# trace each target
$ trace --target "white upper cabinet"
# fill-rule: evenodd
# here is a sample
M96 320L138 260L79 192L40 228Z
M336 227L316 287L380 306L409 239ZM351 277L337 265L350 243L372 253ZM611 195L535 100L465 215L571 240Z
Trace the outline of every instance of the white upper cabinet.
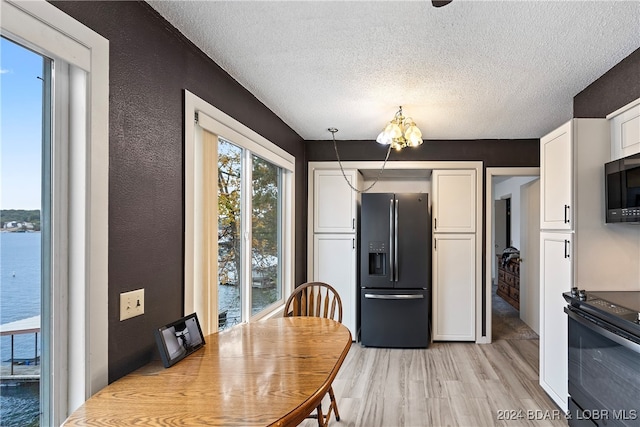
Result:
M357 209L358 193L348 185L340 170L329 170L315 169L314 174L314 188L313 192L314 202L314 233L356 233ZM357 170L344 170L346 177L354 187L359 188L361 176Z
M476 170L434 170L432 176L432 187L433 201L432 212L434 233L474 233L476 229Z
M572 120L540 139L541 187L541 229L552 230L571 230L573 225L572 217L573 213L573 152L572 145L573 137Z
M611 160L619 159L633 154L640 153L640 98L607 116L610 121L611 131Z

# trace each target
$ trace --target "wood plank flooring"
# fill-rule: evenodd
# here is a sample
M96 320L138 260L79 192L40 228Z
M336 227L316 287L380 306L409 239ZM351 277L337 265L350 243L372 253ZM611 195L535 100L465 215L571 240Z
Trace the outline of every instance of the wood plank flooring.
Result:
M333 384L342 421L331 420L330 425L343 427L358 426L370 427L466 426L567 426L564 416L538 384L538 339L524 340L501 340L485 345L470 343L434 343L426 350L364 348L355 342ZM317 420L306 420L301 426L308 427L317 426ZM322 407L328 408L328 398Z

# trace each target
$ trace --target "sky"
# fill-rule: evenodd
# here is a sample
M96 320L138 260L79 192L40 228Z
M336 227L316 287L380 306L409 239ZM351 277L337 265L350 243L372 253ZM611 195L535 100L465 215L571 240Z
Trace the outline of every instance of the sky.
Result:
M41 197L42 95L42 83L43 57L4 38L0 38L0 209L40 209Z

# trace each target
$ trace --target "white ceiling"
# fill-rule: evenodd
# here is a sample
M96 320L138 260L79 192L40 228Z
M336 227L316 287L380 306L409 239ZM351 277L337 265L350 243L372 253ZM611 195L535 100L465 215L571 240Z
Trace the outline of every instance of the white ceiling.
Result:
M640 46L640 1L455 1L443 8L434 8L429 0L398 2L382 1L159 1L148 1L157 11L307 141L332 139L327 127L338 127L337 139L372 140L402 105L406 116L412 116L428 139L538 138L570 118L575 95Z

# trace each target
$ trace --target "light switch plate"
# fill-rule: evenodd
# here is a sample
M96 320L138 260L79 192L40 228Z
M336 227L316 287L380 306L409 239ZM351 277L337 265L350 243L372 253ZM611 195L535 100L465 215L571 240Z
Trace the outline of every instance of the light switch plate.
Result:
M120 321L121 321L144 314L144 289L139 289L137 290L131 291L120 294Z

